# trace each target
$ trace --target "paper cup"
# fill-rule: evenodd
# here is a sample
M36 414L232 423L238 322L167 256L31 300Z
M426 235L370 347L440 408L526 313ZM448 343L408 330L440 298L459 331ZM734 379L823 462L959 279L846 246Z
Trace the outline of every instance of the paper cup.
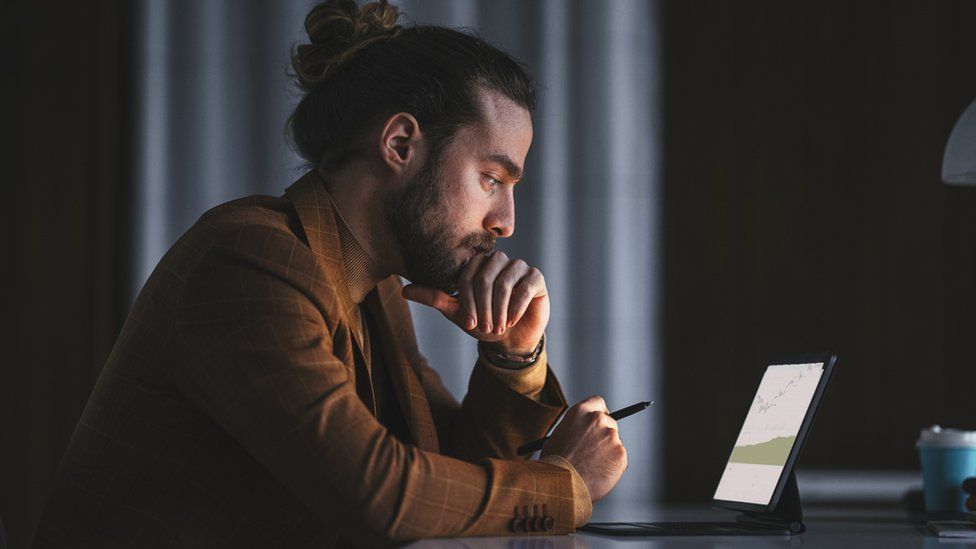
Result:
M964 431L956 429L944 429L937 425L922 430L917 444L922 468L924 502L927 513L965 512L964 502L967 496L960 486L966 477L976 476L976 431Z

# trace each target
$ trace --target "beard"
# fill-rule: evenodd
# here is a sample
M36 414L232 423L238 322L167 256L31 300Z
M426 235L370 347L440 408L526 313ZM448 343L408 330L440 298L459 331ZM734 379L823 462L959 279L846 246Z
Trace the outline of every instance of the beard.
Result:
M440 158L429 158L424 165L401 190L393 195L387 204L386 213L388 222L395 236L404 265L404 276L412 282L440 289L451 294L456 288L458 278L468 261L457 259L458 250L474 248L486 253L494 250L495 238L488 232L478 232L463 236L455 247L450 224L450 209L444 198L443 184L440 178Z

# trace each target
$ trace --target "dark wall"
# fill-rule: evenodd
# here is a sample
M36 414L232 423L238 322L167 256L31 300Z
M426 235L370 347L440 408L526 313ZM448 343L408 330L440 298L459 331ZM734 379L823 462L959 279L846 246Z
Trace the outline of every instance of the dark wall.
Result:
M126 197L127 135L124 129L130 82L124 73L131 47L124 24L130 20L129 3L106 0L87 2L34 2L26 1L3 2L0 12L3 63L2 98L4 145L0 151L2 164L0 214L4 234L0 275L3 282L0 366L0 509L11 548L27 547L58 464L99 371L115 339L124 314L125 270L124 266Z
M664 289L666 497L672 501L708 501L769 356L801 350L836 349L841 361L799 466L808 468L917 469L914 442L919 428L935 423L976 429L976 368L972 342L976 340L976 188L955 188L940 184L942 152L953 123L976 94L976 2L707 2L670 1L663 6L664 62Z

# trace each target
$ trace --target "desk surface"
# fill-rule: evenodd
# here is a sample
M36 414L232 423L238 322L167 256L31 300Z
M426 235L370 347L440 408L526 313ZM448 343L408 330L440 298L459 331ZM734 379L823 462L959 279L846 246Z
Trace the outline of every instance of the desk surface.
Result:
M820 547L841 549L848 548L937 548L976 547L976 540L970 543L942 540L927 532L920 521L911 519L904 510L894 507L812 507L804 510L804 520L808 531L798 536L720 536L692 537L688 536L612 537L581 532L566 536L471 538L418 541L408 547L415 548L444 547L526 549L597 549L611 547L752 548ZM735 512L709 509L630 506L626 509L606 508L596 504L591 521L711 521L734 520Z

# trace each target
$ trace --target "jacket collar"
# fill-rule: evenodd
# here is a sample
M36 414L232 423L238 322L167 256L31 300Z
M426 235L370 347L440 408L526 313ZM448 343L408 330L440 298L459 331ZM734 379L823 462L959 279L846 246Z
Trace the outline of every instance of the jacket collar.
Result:
M399 403L414 440L419 448L431 451L439 451L439 443L430 410L420 378L404 351L405 346L400 337L413 337L412 329L406 335L401 327L409 322L409 310L399 294L400 282L395 276L381 282L363 301L376 322L380 333L374 335L380 339L385 363L389 369ZM312 252L326 264L332 274L342 322L350 326L357 322L356 305L350 294L348 277L342 256L335 211L330 197L320 176L312 169L285 190L285 195L292 203L297 213ZM350 330L357 352L362 355L364 343L356 330Z
M292 203L297 213L312 252L328 265L330 273L335 275L334 285L342 320L350 324L356 317L355 312L356 304L350 295L348 275L343 261L335 213L330 196L322 179L315 170L311 170L286 189L284 194ZM357 336L357 343L361 349L363 343Z

